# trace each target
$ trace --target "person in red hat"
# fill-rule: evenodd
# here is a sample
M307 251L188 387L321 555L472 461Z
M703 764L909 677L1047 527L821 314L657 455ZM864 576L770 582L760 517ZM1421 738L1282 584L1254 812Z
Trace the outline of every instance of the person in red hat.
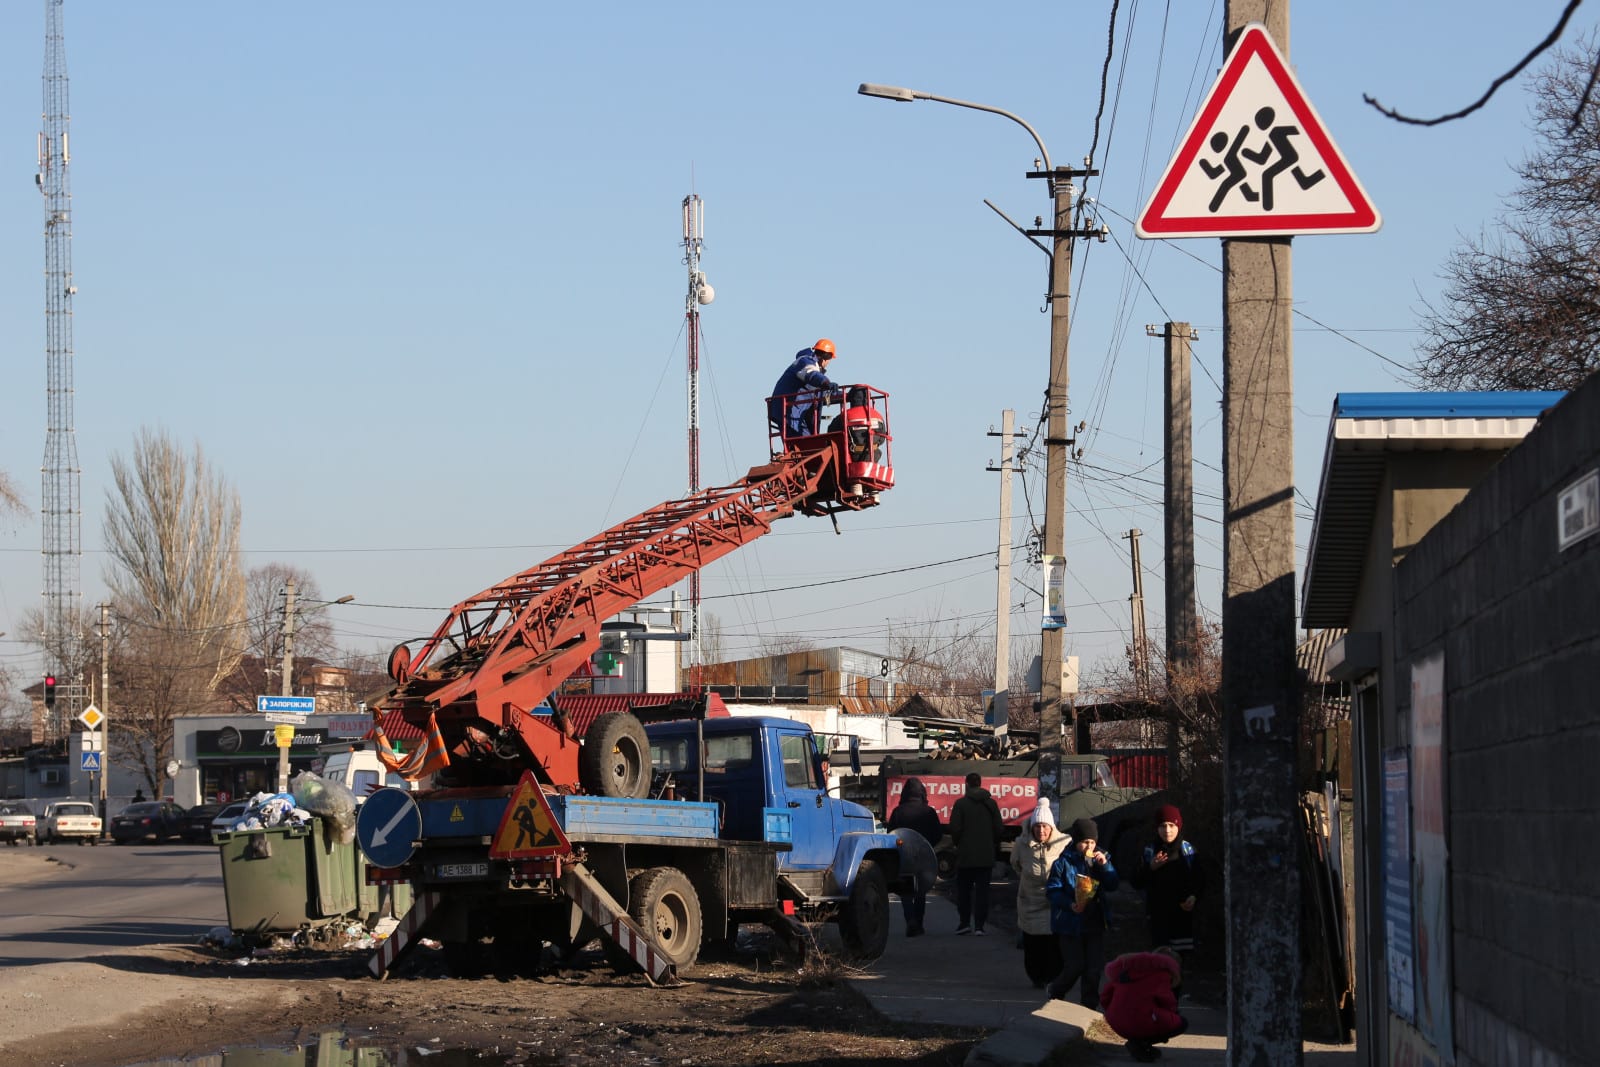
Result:
M1175 805L1167 804L1156 809L1155 841L1144 849L1141 862L1131 877L1131 886L1144 892L1152 947L1169 946L1181 953L1194 948L1194 909L1205 888L1204 874L1193 846L1182 835L1183 820L1181 812Z

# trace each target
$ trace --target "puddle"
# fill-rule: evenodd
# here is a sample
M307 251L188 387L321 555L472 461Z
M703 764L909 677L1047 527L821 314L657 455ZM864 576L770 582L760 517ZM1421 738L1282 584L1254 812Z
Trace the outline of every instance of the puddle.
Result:
M124 1067L501 1067L514 1062L520 1067L553 1067L563 1061L550 1056L529 1056L526 1048L481 1049L448 1047L433 1044L405 1047L386 1045L372 1036L353 1039L342 1030L320 1033L308 1042L294 1045L242 1045L224 1048L214 1053L189 1058L140 1061Z

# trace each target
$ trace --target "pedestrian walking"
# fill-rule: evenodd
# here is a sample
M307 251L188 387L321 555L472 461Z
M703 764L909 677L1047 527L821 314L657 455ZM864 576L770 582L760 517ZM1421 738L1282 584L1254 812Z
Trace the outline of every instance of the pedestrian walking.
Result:
M1086 1007L1096 1010L1104 955L1104 934L1109 921L1103 895L1117 888L1120 879L1109 856L1098 849L1098 827L1092 819L1080 818L1071 825L1072 842L1053 863L1045 886L1051 904L1052 929L1058 937L1064 967L1045 989L1050 999L1063 999L1074 983L1080 982L1080 1002Z
M1180 808L1167 803L1157 809L1154 841L1143 850L1141 862L1130 878L1131 885L1145 893L1151 948L1169 946L1182 953L1194 948L1194 909L1205 888L1205 878L1192 844L1182 836L1183 819Z
M982 936L988 912L990 882L1004 832L1004 822L996 802L982 783L981 776L975 772L966 775L964 795L954 803L951 814L950 833L956 847L958 935L972 934Z
M900 800L888 819L887 828L891 831L902 828L913 830L927 840L931 849L936 848L943 835L943 828L937 813L927 802L926 788L919 778L909 778L904 782ZM900 893L907 937L920 936L925 933L926 891L913 879L913 884Z
M1186 1031L1189 1023L1177 1008L1177 990L1181 980L1181 966L1176 953L1171 948L1161 948L1151 952L1129 953L1115 958L1107 967L1099 993L1102 1013L1111 1029L1126 1040L1126 1046L1133 1059L1140 1062L1154 1062L1161 1054L1154 1047Z
M1009 862L1018 875L1016 906L1016 922L1021 937L1025 971L1035 989L1041 989L1061 971L1063 963L1057 938L1051 927L1051 905L1045 889L1051 867L1070 843L1071 837L1057 828L1048 798L1041 798L1024 825L1024 832L1013 843Z

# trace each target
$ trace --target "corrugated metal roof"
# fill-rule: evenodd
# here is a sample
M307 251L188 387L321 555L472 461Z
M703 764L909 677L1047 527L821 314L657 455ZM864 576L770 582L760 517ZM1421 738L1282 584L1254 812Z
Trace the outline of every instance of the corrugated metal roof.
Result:
M633 694L572 694L555 697L568 718L574 733L581 738L596 718L609 712L629 710L634 707L657 707L681 700L694 699L689 693L637 693ZM408 751L412 742L420 741L423 735L422 729L406 721L397 710L384 715L383 729L391 742L404 743ZM707 712L709 718L728 717L729 713L721 697L709 692ZM548 713L548 708L539 708L537 713Z
M1566 395L1559 391L1499 392L1393 393L1350 393L1335 396L1302 592L1302 624L1308 628L1342 627L1348 623L1366 554L1389 454L1414 451L1504 451L1515 447L1535 425L1539 416Z

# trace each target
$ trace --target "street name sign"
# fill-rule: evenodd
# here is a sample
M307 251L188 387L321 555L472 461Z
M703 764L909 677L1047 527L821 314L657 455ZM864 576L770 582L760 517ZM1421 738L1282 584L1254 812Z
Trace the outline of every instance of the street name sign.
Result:
M266 712L262 717L266 722L273 723L295 725L307 725L307 716L303 714L276 712Z
M1382 220L1263 24L1254 22L1245 27L1135 226L1139 238L1270 236L1319 233L1364 233L1378 231Z

